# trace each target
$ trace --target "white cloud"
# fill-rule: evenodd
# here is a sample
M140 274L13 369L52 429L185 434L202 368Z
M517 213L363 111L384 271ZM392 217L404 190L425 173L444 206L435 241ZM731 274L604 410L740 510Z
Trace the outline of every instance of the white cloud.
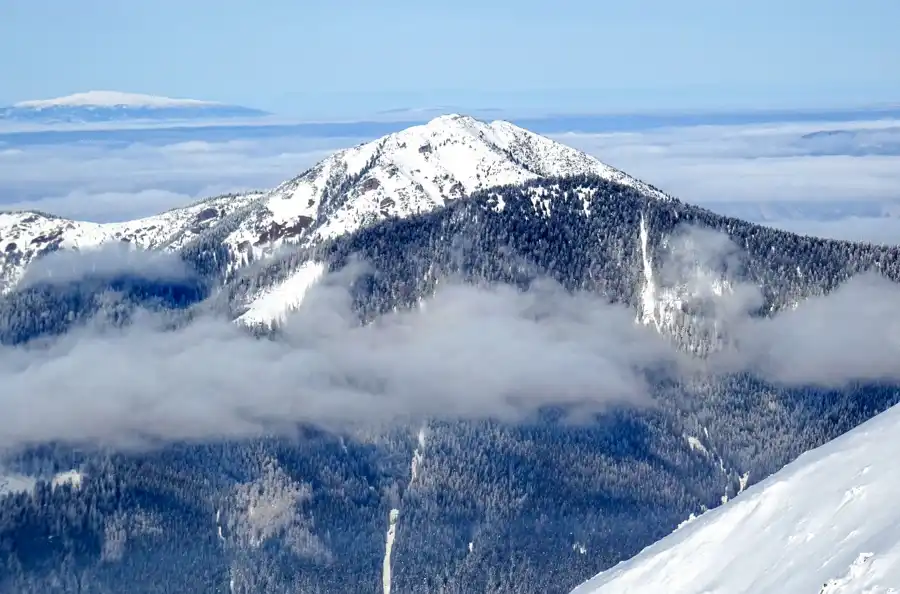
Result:
M220 192L201 192L195 196L157 189L148 189L134 192L106 192L90 193L79 189L64 195L39 197L32 199L0 204L0 208L11 210L36 210L60 215L77 220L87 220L103 222L125 220L129 220L145 214L160 212L188 204L200 198Z
M815 123L741 126L701 126L628 133L554 135L556 139L591 153L607 163L639 177L689 202L726 201L900 199L900 154L871 154L891 151L888 141L900 142L900 121L891 120L878 122ZM850 131L855 133L807 137L811 133L833 130Z
M102 222L138 218L192 202L198 199L227 192L271 187L298 174L338 148L357 143L355 139L278 138L266 140L234 140L223 142L185 141L157 146L148 144L82 143L12 147L0 152L0 209L41 210L68 217Z
M886 200L900 199L900 154L900 128L900 120L831 123L787 123L741 126L697 126L624 133L592 134L573 133L552 135L555 139L584 150L687 201L702 204L714 202L772 203L777 201ZM147 137L154 143L106 141L42 145L0 143L0 209L39 209L68 217L100 221L121 220L145 216L220 193L271 187L296 175L335 150L359 143L365 138L249 137L237 126L221 141L192 140L181 132L166 143L165 130L156 130ZM853 220L849 235L836 222L820 231L825 234L850 239L869 239L882 240L893 235L889 223L879 220ZM791 220L787 229L803 223ZM808 134L838 130L837 134ZM814 224L806 232L820 232Z
M765 221L766 225L800 234L841 240L860 241L882 244L900 244L900 219L895 218L857 217L851 217L827 221L807 220L781 220Z
M311 289L301 309L289 318L282 340L257 340L228 320L202 317L177 330L162 332L152 316L122 331L91 326L71 332L45 348L9 347L0 348L0 381L4 386L4 412L0 422L0 447L56 440L132 444L143 439L200 439L252 435L275 430L284 423L307 422L336 427L432 418L518 418L548 404L565 404L587 411L615 403L649 403L643 371L675 356L666 343L644 327L634 325L631 311L588 295L570 295L552 283L524 294L512 287L443 286L424 308L387 314L372 325L360 326L352 311L351 296L337 274Z
M27 269L18 286L24 288L39 284L68 283L72 281L99 277L106 279L121 275L129 275L146 279L166 281L179 280L190 278L192 273L183 260L171 252L136 249L120 243L109 243L98 248L81 252L65 250L55 251L33 262Z
M706 205L719 212L800 233L841 239L885 243L900 243L900 220L879 214L860 216L858 206L865 202L872 211L872 203L900 201L900 120L833 123L814 122L735 126L698 126L625 133L554 135L555 139L583 150L690 203ZM809 204L831 202L846 213L826 220L812 208L790 218L763 216L761 212L777 205L776 211L796 209L797 202ZM754 210L760 211L760 216L749 216Z
M688 357L648 327L634 323L634 311L589 293L569 293L551 281L536 283L526 293L507 285L477 286L444 283L422 308L392 312L361 327L347 290L353 271L329 275L309 291L303 305L288 318L280 338L257 340L227 319L200 316L176 329L149 314L124 329L107 328L100 322L74 330L52 343L0 348L0 381L4 388L4 414L0 419L0 448L58 440L113 445L141 445L142 440L236 438L291 429L293 423L313 423L329 429L439 419L521 419L548 405L563 405L577 414L594 412L610 405L652 405L649 376L667 373L676 378L744 370L783 385L840 387L858 381L898 381L900 286L870 273L855 277L827 296L813 297L796 308L762 320L748 315L761 301L760 286L739 282L733 293L700 292L706 314L734 340L702 362ZM739 267L742 254L726 235L689 228L671 246L663 281L694 284L708 265L712 272ZM117 253L73 267L71 258L55 264L69 266L77 274L93 270L98 263L106 272L150 264L144 275L172 274L171 262Z

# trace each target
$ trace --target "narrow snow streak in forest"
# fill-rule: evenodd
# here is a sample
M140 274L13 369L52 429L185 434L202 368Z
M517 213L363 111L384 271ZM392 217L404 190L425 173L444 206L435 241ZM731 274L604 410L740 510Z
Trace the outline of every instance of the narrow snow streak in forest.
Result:
M391 590L391 556L393 544L396 536L397 524L399 517L399 509L392 509L389 515L389 527L386 535L385 552L383 563L383 590L384 594L390 594Z

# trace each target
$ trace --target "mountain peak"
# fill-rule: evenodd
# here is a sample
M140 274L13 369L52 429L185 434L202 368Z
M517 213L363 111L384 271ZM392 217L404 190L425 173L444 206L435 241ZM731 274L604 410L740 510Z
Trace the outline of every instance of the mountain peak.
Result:
M35 124L85 123L142 120L222 119L267 116L267 111L216 102L119 92L94 90L51 99L23 101L8 107L0 107L0 120L23 122Z
M15 108L23 108L40 109L52 107L181 107L220 105L218 103L191 99L178 99L166 97L115 91L94 90L51 99L23 101L15 104Z
M442 135L458 133L475 132L475 133L487 131L498 122L488 122L468 115L457 113L449 113L435 117L423 124L404 129L386 137L391 138L396 136L405 137L425 132L430 135Z
M473 122L480 122L480 120L468 115L457 113L447 113L435 117L429 121L426 125L431 126L436 126L445 125L449 123L460 122L468 123Z
M488 123L466 115L454 113L439 116L427 122L336 153L300 176L275 189L265 206L280 229L303 227L302 236L310 242L331 238L391 216L402 217L433 210L454 199L491 187L522 183L540 178L576 175L594 175L629 186L655 198L668 199L663 193L585 153L501 120Z

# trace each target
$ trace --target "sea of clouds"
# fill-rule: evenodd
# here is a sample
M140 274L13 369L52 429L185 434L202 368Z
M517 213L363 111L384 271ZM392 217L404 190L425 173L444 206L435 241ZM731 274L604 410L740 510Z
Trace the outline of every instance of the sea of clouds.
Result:
M801 232L849 239L888 242L900 240L900 189L900 121L894 120L836 122L780 122L767 124L663 127L627 132L594 133L554 132L550 137L585 151L688 202L708 205L716 211ZM298 174L335 150L372 139L369 126L342 125L344 137L275 127L267 133L256 127L236 126L211 136L186 128L174 134L164 129L122 131L121 139L112 131L98 138L70 133L48 141L0 133L0 209L37 209L68 217L98 221L125 220L145 216L220 193L272 187Z

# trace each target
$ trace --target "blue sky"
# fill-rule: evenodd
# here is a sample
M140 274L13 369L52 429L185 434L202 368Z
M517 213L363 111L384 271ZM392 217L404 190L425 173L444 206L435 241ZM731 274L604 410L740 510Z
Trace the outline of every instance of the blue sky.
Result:
M396 107L453 106L545 109L549 111L624 111L856 105L900 101L900 37L896 34L900 5L896 0L761 0L746 2L714 0L571 0L567 2L458 0L451 2L344 0L154 0L150 2L99 0L0 0L0 73L0 104L102 89L217 100L265 108L285 115L313 117L360 114Z

